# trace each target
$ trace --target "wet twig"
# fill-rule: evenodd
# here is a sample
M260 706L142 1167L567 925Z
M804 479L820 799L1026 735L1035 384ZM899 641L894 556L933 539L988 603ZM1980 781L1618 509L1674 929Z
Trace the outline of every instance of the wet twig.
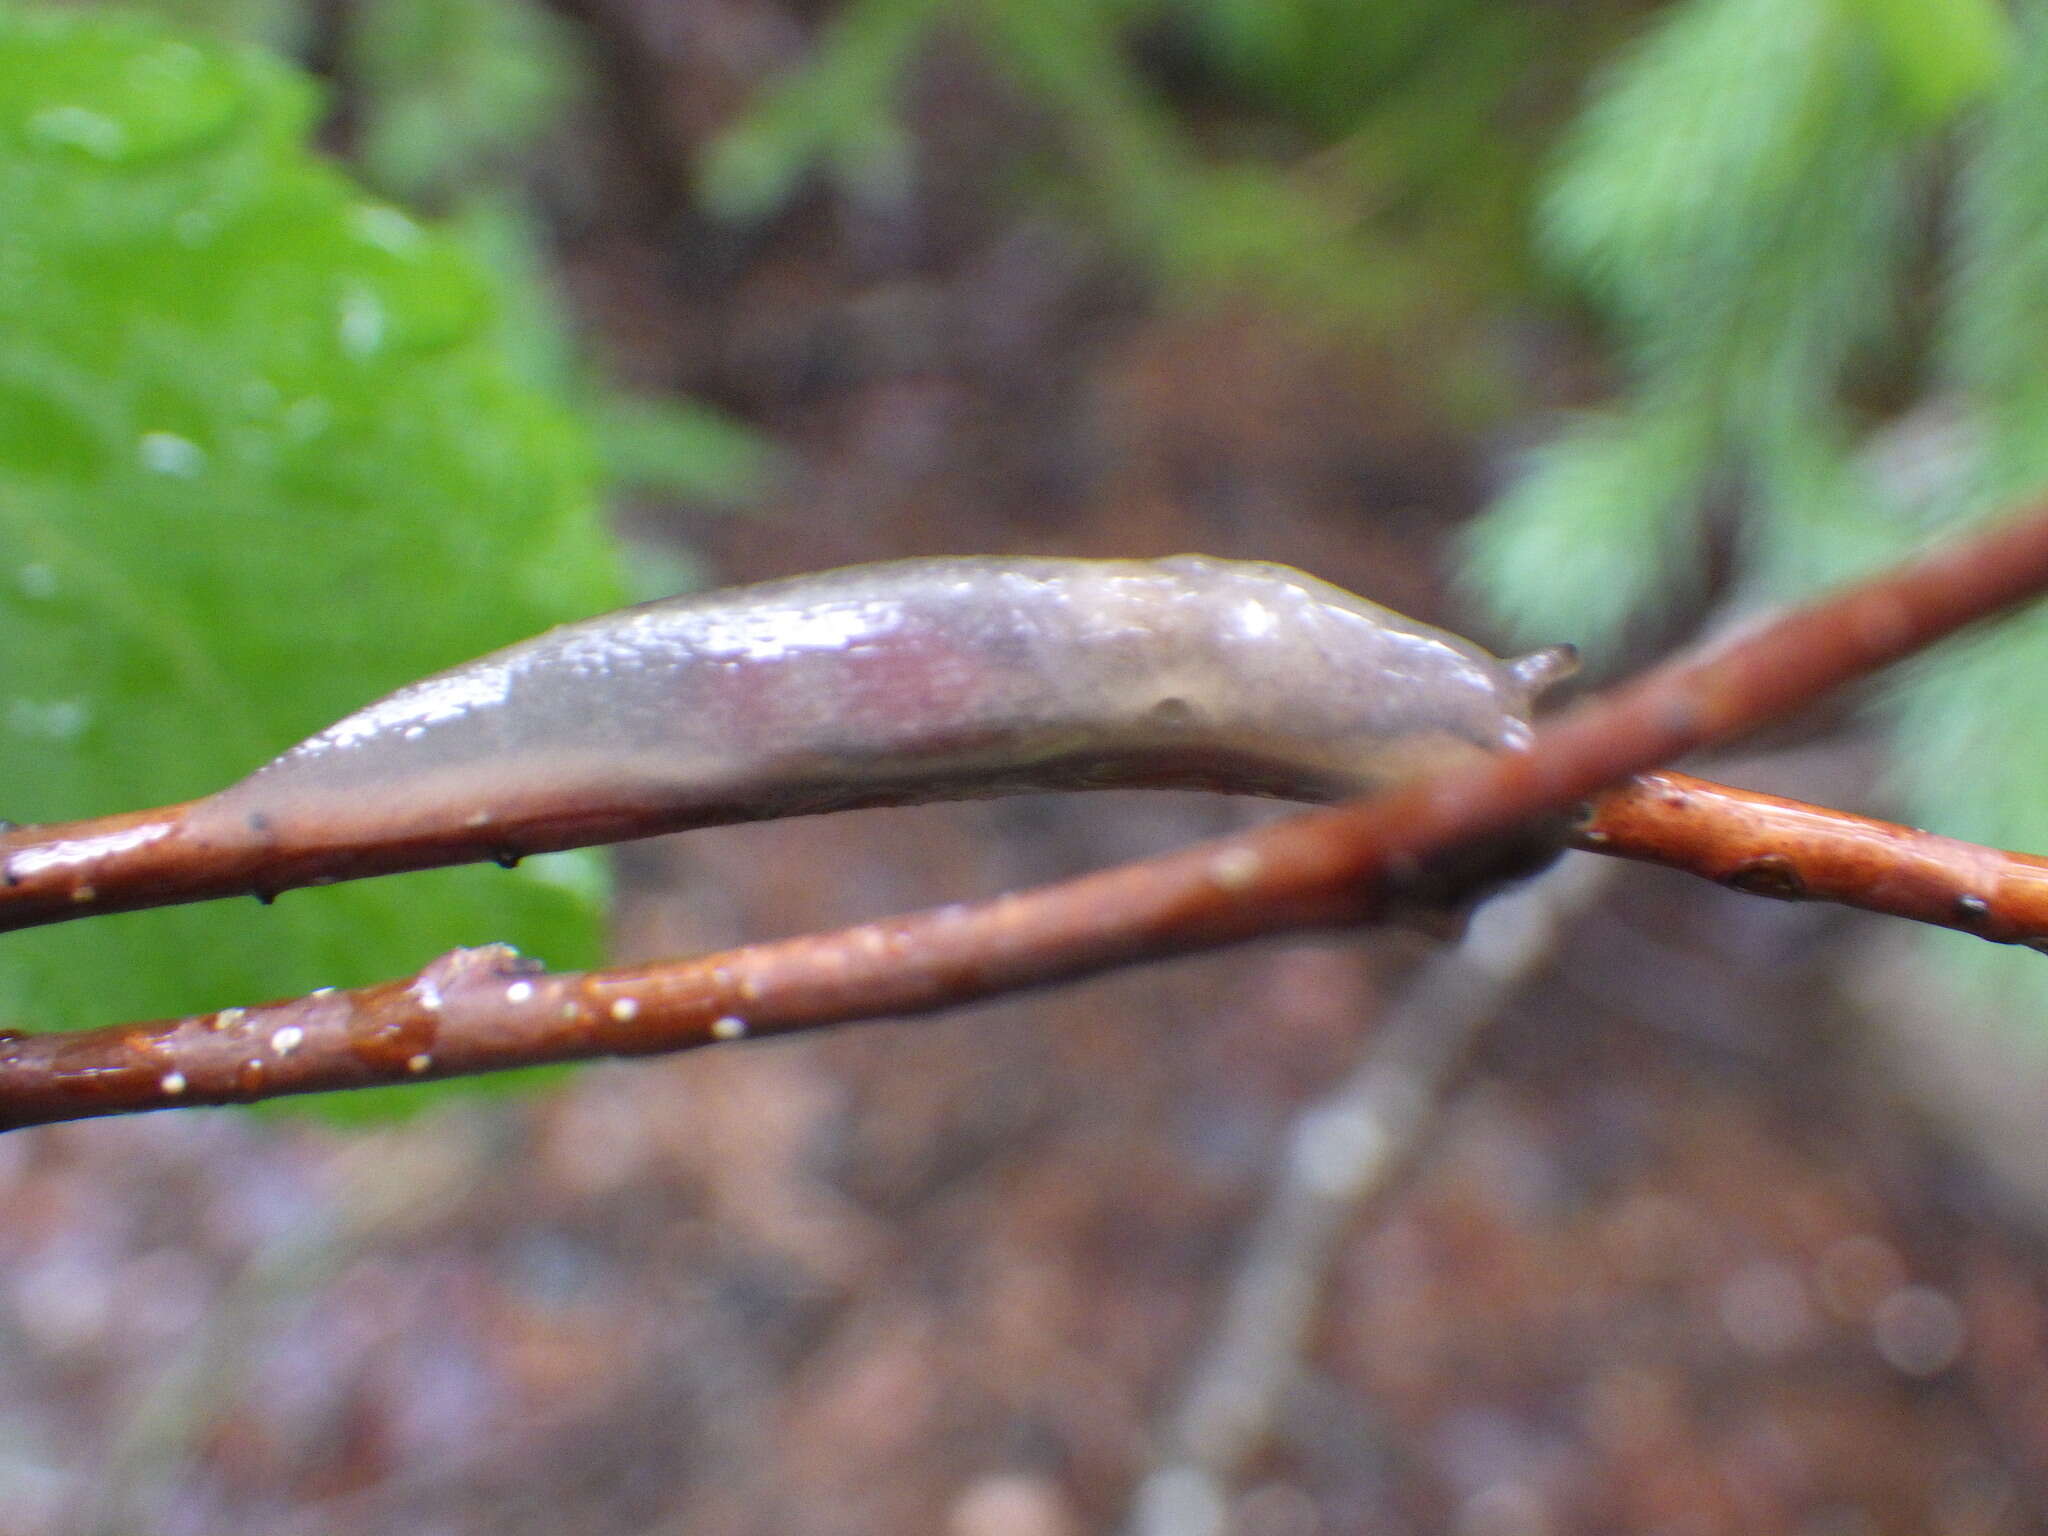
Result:
M1543 724L1529 753L1501 755L1416 786L1038 890L670 964L582 974L542 975L500 948L443 956L415 977L256 1008L0 1043L0 1127L201 1103L225 1103L615 1054L641 1054L939 1008L1152 959L1285 931L1370 922L1423 891L1447 855L1487 845L1629 776L1734 736L2048 586L2048 509L2039 508L1856 587L1656 668ZM2001 890L1968 892L1972 932L2005 942L2032 938ZM0 840L0 865L19 877L23 843Z
M1954 929L1996 941L2048 949L2048 858L2008 852L1834 809L1670 772L1647 773L1597 795L1571 840L1577 847L1679 869L1747 893L1791 900L1819 900Z

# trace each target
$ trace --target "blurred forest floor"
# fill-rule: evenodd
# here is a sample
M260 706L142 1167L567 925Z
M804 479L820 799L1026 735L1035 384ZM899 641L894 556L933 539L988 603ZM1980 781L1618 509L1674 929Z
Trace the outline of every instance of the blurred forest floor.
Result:
M1120 1525L1160 1414L1200 1349L1294 1112L1350 1069L1426 944L1375 933L1257 946L924 1021L590 1070L547 1097L469 1102L354 1144L307 1121L203 1112L0 1137L0 1294L23 1340L0 1409L0 1531L318 1532L1071 1535ZM1351 1223L1287 1406L1225 1521L1238 1536L1388 1531L1990 1535L2048 1525L2048 1321L2034 1218L1942 1143L1870 1049L1839 958L1875 921L1729 895L1658 872L1630 870L1484 1037L1407 1180ZM771 7L575 0L603 64L604 110L561 148L560 272L590 336L634 387L708 398L787 445L788 467L764 506L721 517L651 500L626 510L633 539L689 549L723 582L917 552L1208 553L1287 560L1425 617L1458 618L1436 581L1443 537L1480 498L1490 454L1406 385L1401 349L1337 351L1255 311L1163 312L1108 252L989 190L998 149L1037 128L964 53L933 56L912 107L923 166L913 197L880 212L819 191L766 227L735 233L682 210L689 159L776 59ZM1117 795L874 813L694 835L623 849L622 958L681 953L1024 885L1180 843L1272 812L1198 797ZM1868 774L1855 743L1783 758L1771 787L1853 799ZM1527 337L1530 398L1553 405L1586 366L1567 335Z

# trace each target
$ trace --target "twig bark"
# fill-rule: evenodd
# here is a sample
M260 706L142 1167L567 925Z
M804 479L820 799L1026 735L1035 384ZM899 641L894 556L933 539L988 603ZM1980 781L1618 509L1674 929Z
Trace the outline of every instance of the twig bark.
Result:
M1530 752L1496 757L1427 783L1050 887L667 965L548 976L499 947L445 955L411 979L179 1020L0 1041L0 1128L197 1103L234 1102L598 1056L643 1054L885 1016L925 1012L1144 960L1292 930L1353 924L1382 916L1451 852L1482 846L1628 776L1751 727L2048 587L2048 508L2041 508L1588 700L1540 728Z
M1790 900L1820 900L1955 929L1990 940L2048 950L2048 859L1990 848L1842 811L1666 771L1644 774L1597 795L1570 840L1580 848L1679 869L1751 894Z
M2036 592L2048 578L2048 506L1968 538L1882 578L1765 624L1748 636L1670 663L1545 727L1541 749L1444 777L1391 799L1405 820L1386 832L1390 873L1465 838L1481 838L1711 741L1720 740ZM583 804L529 807L482 824L408 826L359 842L315 829L286 835L253 819L195 817L187 804L56 825L0 830L0 930L166 904L246 894L267 898L296 887L642 837L714 823L790 813L788 804L736 794L730 806L594 810ZM1186 766L1162 759L1116 764L1117 783L1188 785ZM927 798L927 793L849 790L829 808ZM1203 777L1204 787L1272 792L1272 784L1234 784L1225 768ZM1993 922L1984 936L2010 940L2034 936Z

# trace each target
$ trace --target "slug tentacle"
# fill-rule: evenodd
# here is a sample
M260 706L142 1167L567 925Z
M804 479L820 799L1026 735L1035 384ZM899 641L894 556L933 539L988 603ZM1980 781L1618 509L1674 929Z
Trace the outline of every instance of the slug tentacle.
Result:
M1509 661L1285 566L1182 556L1156 561L967 558L899 561L660 601L572 624L406 687L324 730L195 808L193 814L329 842L488 830L563 811L601 823L633 815L678 827L866 805L1129 783L1184 784L1316 801L1423 774L1460 755L1524 746L1533 697L1572 668L1569 646Z
M1575 645L1565 643L1548 646L1514 659L1507 664L1532 699L1578 672L1581 662L1580 652Z

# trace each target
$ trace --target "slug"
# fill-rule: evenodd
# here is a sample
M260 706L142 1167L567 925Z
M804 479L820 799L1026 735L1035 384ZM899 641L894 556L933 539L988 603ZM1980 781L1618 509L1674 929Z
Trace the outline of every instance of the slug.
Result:
M1428 773L1466 754L1523 748L1533 698L1575 665L1569 646L1508 660L1285 566L1184 556L1158 560L943 558L892 562L659 601L572 624L405 687L320 732L229 788L185 807L191 833L232 843L256 830L281 849L461 837L482 848L502 829L507 857L538 845L517 830L544 817L601 830L634 821L676 828L870 805L1121 784L1178 785L1323 801Z

